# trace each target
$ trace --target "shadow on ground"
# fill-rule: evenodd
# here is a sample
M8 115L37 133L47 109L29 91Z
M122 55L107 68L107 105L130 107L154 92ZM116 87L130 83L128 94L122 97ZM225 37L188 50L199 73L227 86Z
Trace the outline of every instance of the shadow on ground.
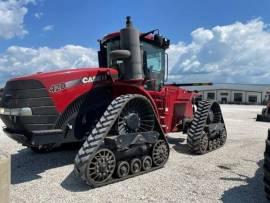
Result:
M229 168L225 166L217 166L222 169L227 170L236 175L236 177L234 178L228 178L224 177L220 179L222 180L229 181L243 181L243 185L232 188L224 192L220 200L226 203L243 202L268 202L266 198L265 199L263 180L263 160L262 160L257 163L259 167L255 173L254 177L250 178L244 175L239 174L234 172Z
M168 135L167 139L170 145L172 145L172 148L177 152L183 154L189 154L189 155L191 154L186 143L184 143L185 139L183 138L179 138L169 137Z
M77 152L78 151L77 146L71 147L73 146L63 146L58 149L52 152L44 154L38 154L33 152L29 149L26 148L19 151L15 154L11 154L11 184L18 184L30 181L41 178L40 174L47 170L59 167L73 163Z
M87 190L95 189L93 188L92 188L81 180L78 176L77 178L73 172L72 172L65 178L66 179L62 181L61 186L65 189L69 191L76 192L89 191Z

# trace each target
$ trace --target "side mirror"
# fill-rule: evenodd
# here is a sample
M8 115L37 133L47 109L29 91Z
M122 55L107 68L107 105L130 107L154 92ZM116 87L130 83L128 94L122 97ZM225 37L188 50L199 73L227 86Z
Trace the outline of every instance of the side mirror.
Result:
M131 56L131 52L128 50L114 50L110 52L110 56L111 60L122 59L126 59L130 57Z

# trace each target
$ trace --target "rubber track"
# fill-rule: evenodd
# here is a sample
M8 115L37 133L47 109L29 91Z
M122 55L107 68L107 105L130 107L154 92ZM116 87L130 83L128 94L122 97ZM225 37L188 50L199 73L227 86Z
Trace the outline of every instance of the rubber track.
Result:
M191 151L196 154L201 154L200 151L200 139L203 131L206 124L207 116L208 118L208 113L213 103L213 102L202 100L204 101L199 102L197 110L195 114L191 125L189 131L188 129L187 143L190 150ZM224 122L222 115L221 111L221 121L219 122ZM213 150L217 149L222 146L220 144L220 146L214 149Z
M141 95L135 94L126 94L128 95L124 95L120 96L113 100L106 110L103 115L100 119L96 126L86 140L76 155L74 169L75 174L81 177L81 179L91 186L87 181L86 175L85 172L85 168L89 159L99 148L103 142L104 139L110 131L117 118L118 118L122 110L129 101L135 98L142 98L146 100L148 100L147 98ZM104 185L108 184L109 183L104 183ZM163 137L165 138L165 136L163 133Z
M268 131L268 137L266 141L266 145L264 155L264 163L263 167L264 171L264 188L267 199L270 200L270 128Z

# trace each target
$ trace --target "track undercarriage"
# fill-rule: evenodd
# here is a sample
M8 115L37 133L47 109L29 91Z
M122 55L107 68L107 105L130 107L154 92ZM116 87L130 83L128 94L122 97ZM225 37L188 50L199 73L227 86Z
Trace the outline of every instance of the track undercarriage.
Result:
M85 182L92 187L97 187L101 186L132 177L163 167L169 156L169 146L166 139L159 126L154 112L148 100L140 95L131 94L121 96L112 101L111 105L107 109L79 151L75 159L75 172Z
M227 134L222 114L219 104L217 102L201 101L198 105L198 107L193 120L190 127L188 131L187 143L190 150L191 151L196 154L204 154L219 148L225 144L227 138Z

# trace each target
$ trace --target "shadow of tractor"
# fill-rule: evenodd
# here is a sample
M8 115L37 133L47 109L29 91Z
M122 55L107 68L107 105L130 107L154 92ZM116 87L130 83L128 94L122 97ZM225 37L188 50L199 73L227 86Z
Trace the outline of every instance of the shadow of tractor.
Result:
M19 151L15 154L11 154L11 184L18 184L30 181L41 178L40 174L50 169L56 168L67 165L73 163L78 150L77 147L71 147L63 146L58 149L52 152L43 154L38 154L33 152L29 149L26 148Z
M247 202L258 202L262 203L264 202L268 202L266 198L264 193L263 176L263 160L262 160L258 162L257 163L259 167L255 173L254 177L251 178L231 171L231 169L221 165L217 167L222 169L227 170L236 175L238 177L232 178L221 178L221 180L228 181L241 181L245 184L243 185L234 187L229 189L224 192L221 198L221 201L226 203Z
M167 139L171 147L177 152L182 154L186 154L190 155L192 154L189 149L185 141L187 139L176 137L178 138L168 136Z

